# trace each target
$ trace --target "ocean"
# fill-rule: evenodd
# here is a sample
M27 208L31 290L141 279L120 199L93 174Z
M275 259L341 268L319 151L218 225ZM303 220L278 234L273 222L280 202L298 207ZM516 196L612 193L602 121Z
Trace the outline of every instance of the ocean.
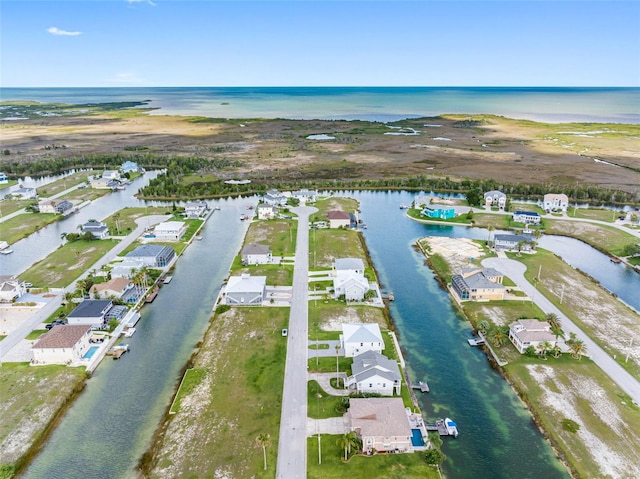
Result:
M346 119L387 122L416 117L430 117L442 114L492 114L515 118L555 123L570 122L640 123L640 88L540 87L139 87L135 88L0 88L0 102L28 101L68 103L72 104L129 101L148 101L148 106L156 108L151 114L164 115L200 116L222 118Z

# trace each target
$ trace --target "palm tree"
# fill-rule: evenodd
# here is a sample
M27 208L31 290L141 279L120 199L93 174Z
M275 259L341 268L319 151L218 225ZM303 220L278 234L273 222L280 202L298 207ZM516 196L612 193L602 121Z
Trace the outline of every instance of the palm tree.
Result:
M260 433L256 438L256 442L258 446L262 447L263 451L264 464L264 468L265 472L267 470L267 466L266 447L270 445L270 434L266 433Z
M347 461L348 457L348 453L350 449L351 445L351 439L350 439L348 434L343 434L343 435L339 437L336 441L336 443L340 448L344 450L344 461Z
M490 327L490 326L488 322L489 321L483 320L478 323L478 331L480 331L484 336L487 332L487 331Z
M492 233L495 229L496 228L492 225L489 225L487 229L488 229L489 233L489 236L488 243L491 243L491 239Z
M587 348L583 341L579 339L574 340L571 345L572 358L580 360L583 355L586 355L587 351Z
M347 434L347 436L350 442L349 444L349 448L348 452L350 456L351 453L351 448L352 446L356 450L360 448L361 442L354 430L352 431Z
M562 353L562 349L557 345L555 346L554 346L551 352L553 357L557 359L558 358L559 358Z
M67 233L63 232L60 236L62 240L65 240L67 236Z
M508 337L508 329L504 327L498 327L494 329L491 335L493 341L496 346L500 347L504 345Z
M553 333L557 340L560 336L564 337L564 331L562 330L562 326L561 321L557 314L553 313L548 313L545 317L545 319L549 324Z
M553 346L550 342L546 341L545 341L540 344L539 345L540 354L543 359L546 359L546 356L547 352L551 351Z
M120 227L119 222L120 218L120 214L121 213L117 212L113 215L113 218L115 222L116 229L119 237L120 234Z

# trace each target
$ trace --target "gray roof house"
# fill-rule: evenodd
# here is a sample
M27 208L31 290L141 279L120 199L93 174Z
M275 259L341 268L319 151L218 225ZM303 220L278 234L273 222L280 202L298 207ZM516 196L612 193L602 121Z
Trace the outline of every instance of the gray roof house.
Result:
M224 293L225 303L229 305L237 305L260 306L264 300L265 296L266 280L266 276L252 276L248 274L243 274L239 276L231 276L228 281Z
M387 396L392 396L400 393L402 378L397 362L389 359L385 356L377 352L370 350L355 356L352 365L352 374L347 380L345 386L359 393L376 393Z
M514 250L518 249L519 244L522 251L530 251L532 248L530 243L532 238L527 236L522 235L502 234L496 234L494 237L494 246L496 250Z
M362 442L362 452L369 453L374 451L383 452L413 452L411 440L412 432L407 413L402 398L351 398L349 410L345 415L350 430L355 432Z
M353 271L362 275L364 274L365 266L363 260L359 258L336 258L333 263L333 269L336 271Z
M264 202L270 205L283 206L287 204L287 198L284 194L279 191L275 189L271 189L265 194L263 198Z
M248 265L268 264L272 262L272 253L269 247L261 244L252 243L247 245L242 249L241 254L243 264Z
M143 262L144 266L156 268L161 268L167 266L174 257L176 253L172 247L168 246L150 244L146 244L137 247L126 255L126 259L140 260Z
M96 221L89 221L81 226L82 233L90 232L95 238L99 239L103 239L107 237L109 233L107 225L104 223Z
M99 300L86 299L82 302L67 316L68 324L87 324L100 327L104 325L106 319L106 315L113 305L112 301L107 299Z
M509 329L509 338L521 354L525 352L527 348L532 347L539 351L541 343L548 342L554 348L558 340L552 332L550 324L544 321L539 321L535 319L520 319L510 324Z
M493 190L484 193L485 205L489 207L494 206L500 209L504 209L507 199L506 194L497 190Z
M503 276L500 272L492 268L464 268L461 274L454 275L452 278L451 288L460 301L481 301L500 300L504 299L505 288L501 283Z

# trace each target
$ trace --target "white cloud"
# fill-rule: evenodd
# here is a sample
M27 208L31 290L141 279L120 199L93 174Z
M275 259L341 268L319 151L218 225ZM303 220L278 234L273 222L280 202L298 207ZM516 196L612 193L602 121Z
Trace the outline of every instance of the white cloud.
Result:
M115 75L115 76L107 80L108 82L113 84L130 85L138 85L143 83L143 79L136 73L122 72Z
M145 3L150 5L152 6L156 6L158 5L151 0L125 0L130 4L141 3Z
M82 32L78 32L78 31L75 32L63 30L56 27L51 27L47 29L47 32L53 35L60 36L77 36L82 34Z

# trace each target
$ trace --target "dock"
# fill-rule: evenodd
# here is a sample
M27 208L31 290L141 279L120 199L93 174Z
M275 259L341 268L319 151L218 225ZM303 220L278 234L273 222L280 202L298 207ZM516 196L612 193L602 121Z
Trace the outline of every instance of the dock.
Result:
M472 338L467 340L470 346L477 346L484 345L485 341L484 339L480 338Z
M411 384L411 388L414 389L419 390L423 393L428 392L430 391L429 387L426 381L420 381L416 384Z
M153 302L153 301L157 295L159 290L158 286L156 286L149 294L145 299L146 304L147 303L149 303Z
M129 348L128 344L120 343L107 352L106 355L111 356L112 356L114 360L116 360L120 358L123 354L127 352Z
M426 430L430 432L437 432L441 436L450 436L457 437L458 433L457 428L455 424L449 420L453 427L447 427L446 420L444 419L439 419L433 424L425 424Z
M167 276L162 280L163 284L168 284L172 281L173 277L171 276Z

